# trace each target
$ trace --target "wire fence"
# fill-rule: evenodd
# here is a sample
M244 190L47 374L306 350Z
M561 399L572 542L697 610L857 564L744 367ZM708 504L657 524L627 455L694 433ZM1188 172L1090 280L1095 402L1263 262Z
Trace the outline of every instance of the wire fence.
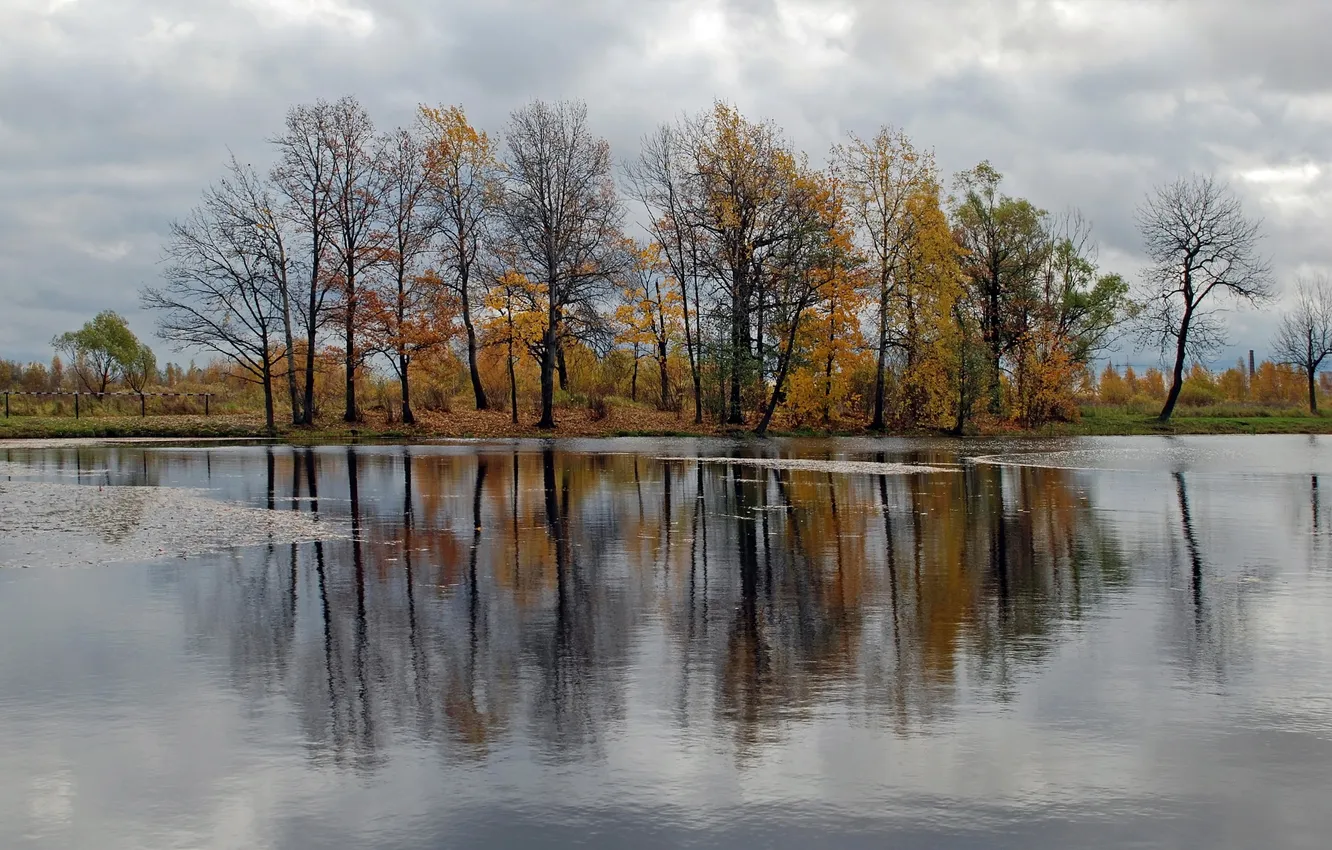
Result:
M212 393L156 392L111 391L105 392L51 391L23 391L7 390L2 392L4 397L4 418L11 417L11 397L60 398L74 398L74 418L81 418L81 399L96 399L99 403L108 398L135 398L139 400L141 417L148 416L148 399L189 398L202 398L204 415L210 415L211 399Z

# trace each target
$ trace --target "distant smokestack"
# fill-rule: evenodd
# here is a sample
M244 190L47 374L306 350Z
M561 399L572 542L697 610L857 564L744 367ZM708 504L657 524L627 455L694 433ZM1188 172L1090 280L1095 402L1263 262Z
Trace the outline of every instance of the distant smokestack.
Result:
M1254 350L1249 350L1249 358L1248 356L1249 364L1248 369L1249 375L1249 379L1252 380L1255 374L1255 359Z

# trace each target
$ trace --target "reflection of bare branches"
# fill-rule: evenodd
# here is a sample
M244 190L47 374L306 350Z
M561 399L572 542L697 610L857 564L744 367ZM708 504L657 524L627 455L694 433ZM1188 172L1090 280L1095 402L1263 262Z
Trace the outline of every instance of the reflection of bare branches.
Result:
M237 557L234 575L214 587L206 630L236 635L227 645L240 684L261 664L295 706L312 756L349 769L372 769L395 732L434 742L447 758L488 759L504 737L522 733L553 759L594 757L625 712L631 662L642 649L679 659L663 682L676 726L726 738L744 760L825 705L840 705L910 735L946 715L966 688L1010 689L1021 668L1038 663L1058 636L1061 622L1079 617L1125 579L1122 562L1068 471L985 467L944 475L870 476L818 470L652 460L629 456L516 451L509 456L357 448L272 454L272 482L291 480L291 504L351 524L353 538L299 545L278 573L269 552Z

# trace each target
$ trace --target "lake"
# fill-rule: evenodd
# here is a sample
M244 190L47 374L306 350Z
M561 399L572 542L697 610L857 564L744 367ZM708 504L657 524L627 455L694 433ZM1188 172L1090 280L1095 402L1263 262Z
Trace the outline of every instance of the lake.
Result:
M0 848L20 848L1047 848L1083 847L1328 848L1332 839L1332 492L1332 438L1279 436L1036 440L721 440L483 441L414 446L26 445L0 447L0 754Z

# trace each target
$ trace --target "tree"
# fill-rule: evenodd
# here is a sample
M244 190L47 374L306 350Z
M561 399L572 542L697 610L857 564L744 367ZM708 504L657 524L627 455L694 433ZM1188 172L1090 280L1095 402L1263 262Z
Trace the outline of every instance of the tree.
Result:
M142 395L149 382L153 380L156 372L156 358L150 347L143 343L137 343L133 351L127 359L120 364L122 379L133 391Z
M426 209L429 189L424 145L414 133L400 128L381 141L376 165L382 190L383 244L380 251L382 272L375 286L364 294L365 323L370 330L370 347L385 352L399 381L403 423L412 424L416 421L411 406L409 371L414 356L444 342L442 280L422 266L433 246L434 224Z
M485 281L486 275L476 273L484 238L498 199L498 168L495 144L485 132L479 132L470 125L461 107L433 108L422 106L419 121L426 138L426 172L430 187L429 201L434 211L436 225L442 238L443 281L457 299L467 340L468 366L477 410L487 410L488 403L477 364L478 339L473 315L474 289ZM479 298L484 301L485 293L483 288Z
M750 122L735 109L718 101L712 110L682 127L691 156L690 179L696 183L686 194L692 203L679 227L699 233L699 270L711 280L719 295L727 386L724 421L735 426L744 422L742 392L747 385L760 384L767 301L761 288L769 282L790 282L781 266L804 256L798 247L805 232L808 194L798 184L802 169L793 150L774 124Z
M324 304L329 292L329 273L331 265L332 207L331 183L335 157L331 145L332 105L321 99L314 104L294 106L286 115L284 133L269 140L278 150L278 161L271 171L270 178L285 200L279 214L308 239L308 248L299 262L303 264L306 297L300 307L300 318L304 325L304 391L299 418L304 424L313 425L315 413L315 371L318 348L318 332L325 318ZM293 404L293 419L298 417Z
M649 230L676 286L693 389L695 425L703 422L702 380L702 345L700 275L700 233L689 211L697 208L698 202L690 193L697 188L697 181L691 181L688 168L692 160L686 134L666 123L644 140L639 159L626 167L632 194L644 205L650 219Z
M892 343L900 355L901 373L898 385L899 406L895 412L898 422L912 426L941 423L951 408L953 392L951 376L961 368L960 349L964 336L955 319L955 312L963 296L962 275L959 263L961 254L941 205L939 184L925 180L907 197L898 224L902 237L889 304L889 327L893 329Z
M902 253L909 237L907 204L913 193L937 185L933 155L927 152L918 152L904 132L884 126L872 140L864 140L853 134L845 144L833 148L833 169L844 184L848 210L855 224L859 247L870 260L872 268L868 278L874 285L876 299L875 332L874 342L877 356L871 429L882 430L885 425L885 389L892 330L892 302L898 283Z
M540 362L540 344L544 336L545 319L547 314L544 304L543 287L533 283L517 272L510 271L500 275L486 293L484 304L490 315L481 325L487 345L504 345L506 350L506 363L510 392L511 421L515 424L519 423L516 379L517 347L523 347L535 353Z
M110 310L99 313L79 330L67 332L52 339L52 345L57 351L67 354L81 383L89 392L104 393L113 379L124 379L142 365L144 347L129 328L124 318Z
M1285 363L1300 369L1307 380L1308 402L1311 413L1317 413L1317 373L1322 363L1332 352L1332 280L1325 275L1300 279L1297 283L1296 301L1292 308L1282 316L1273 344L1274 355Z
M618 339L631 345L634 357L631 384L631 399L637 400L637 379L641 348L649 349L657 365L659 387L658 408L663 411L671 408L668 368L668 353L677 333L680 313L678 293L669 288L658 245L642 246L631 240L626 240L623 248L628 255L620 282L620 303L616 308L615 315L619 329Z
M1224 342L1224 329L1212 306L1223 298L1257 305L1271 298L1271 274L1269 261L1259 253L1261 221L1246 217L1240 199L1225 185L1210 177L1192 176L1158 187L1137 210L1137 222L1151 265L1144 273L1138 318L1140 339L1159 348L1163 353L1173 351L1172 384L1158 419L1169 421L1183 385L1185 359L1191 355L1196 357Z
M504 198L500 213L501 226L518 273L544 288L546 315L541 344L541 417L537 427L554 428L554 386L557 350L561 342L562 322L580 309L590 316L596 314L596 303L606 290L621 256L619 250L621 212L612 177L609 144L591 133L587 123L587 109L583 103L536 101L512 113L507 134L507 151L503 164Z
M853 274L858 261L851 242L851 229L847 221L836 181L825 174L804 169L793 180L790 208L793 212L792 237L782 241L783 252L771 258L772 280L762 291L770 313L772 330L779 339L772 389L755 432L759 436L766 434L776 408L785 394L785 382L794 358L802 320L811 306L830 293L849 286L838 284L844 277Z
M247 209L247 196L238 192L238 181L224 179L206 191L202 203L183 220L171 223L166 253L165 285L160 288L146 287L140 297L145 308L158 311L158 336L178 347L210 350L236 363L245 379L258 384L263 388L267 428L274 429L273 371L283 354L279 342L282 325L277 288L262 245L263 236L253 225L253 210Z
M294 335L295 331L292 290L292 260L289 249L290 236L271 189L251 167L241 165L232 155L228 169L229 190L223 194L232 200L231 214L240 222L247 222L255 232L253 247L258 253L278 300L277 304L281 318L287 385L293 425L304 421L296 378L295 347Z
M361 276L381 260L386 235L378 227L378 217L385 193L384 174L378 163L382 154L381 141L366 110L353 97L343 97L330 106L325 131L328 136L327 146L331 153L330 188L330 247L336 262L335 287L340 296L338 308L343 327L343 352L345 375L345 422L358 421L355 379L357 370L364 357L364 352L358 353L358 337L364 330L364 317L360 315L361 300Z
M989 358L989 412L996 415L1001 412L1003 359L1018 345L1027 326L1024 306L1031 302L1047 257L1049 242L1044 225L1044 212L1025 200L1012 198L999 192L1002 175L986 161L971 170L958 174L955 182L960 195L954 202L953 213L957 238L965 253L962 264L969 295Z

